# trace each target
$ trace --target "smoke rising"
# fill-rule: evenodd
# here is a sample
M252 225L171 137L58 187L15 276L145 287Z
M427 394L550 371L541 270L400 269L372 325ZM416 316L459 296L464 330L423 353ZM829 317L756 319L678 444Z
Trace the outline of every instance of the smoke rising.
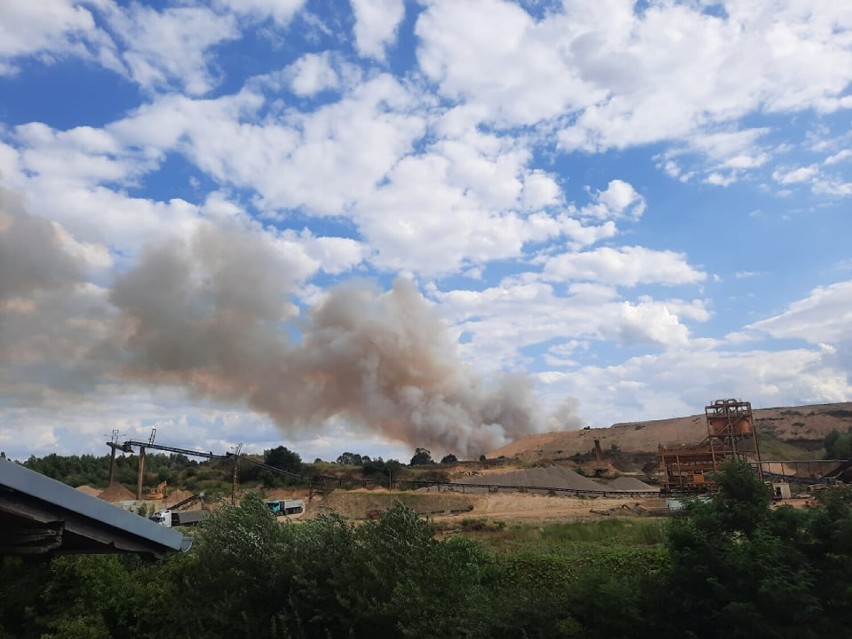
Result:
M5 189L0 188L0 304L12 298L29 295L38 291L60 289L82 279L83 270L79 261L66 252L61 244L59 233L53 224L41 218L31 216L25 211L22 200Z
M264 237L204 225L190 244L172 243L146 252L132 271L117 279L110 299L121 312L119 339L126 353L129 374L135 378L182 384L199 394L246 403L253 409L267 414L286 430L306 430L337 417L395 440L468 455L479 454L537 429L541 423L529 379L519 374L507 375L487 385L462 363L439 315L408 280L397 279L390 291L382 291L371 282L354 280L328 291L320 302L302 314L290 303L298 282L298 269Z
M314 432L331 419L414 446L464 455L479 455L544 426L529 377L515 373L483 379L459 358L456 346L437 311L408 279L398 279L388 291L367 280L353 280L318 294L302 307L294 304L312 267L268 235L241 227L226 228L200 221L190 240L175 240L149 249L107 289L88 282L87 264L73 249L73 239L56 224L29 214L14 194L0 188L0 388L7 406L61 406L108 383L178 384L196 395L242 404L269 416L286 432Z

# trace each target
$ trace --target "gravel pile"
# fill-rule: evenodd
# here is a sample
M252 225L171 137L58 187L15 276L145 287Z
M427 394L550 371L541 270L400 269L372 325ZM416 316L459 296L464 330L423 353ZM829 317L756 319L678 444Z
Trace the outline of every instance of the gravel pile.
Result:
M522 487L530 489L544 489L551 488L573 490L598 491L604 490L605 487L565 467L557 466L552 466L545 468L535 468L504 473L470 477L453 483L471 484L478 486Z
M623 492L656 491L660 489L645 483L634 477L619 477L608 484L605 489L609 490Z

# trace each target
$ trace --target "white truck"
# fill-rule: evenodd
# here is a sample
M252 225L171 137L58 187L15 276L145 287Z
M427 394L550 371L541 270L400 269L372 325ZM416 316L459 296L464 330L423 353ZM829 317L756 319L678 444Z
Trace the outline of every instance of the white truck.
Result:
M149 519L161 525L168 527L194 525L204 521L209 515L211 511L205 510L200 510L178 511L166 509L154 513Z

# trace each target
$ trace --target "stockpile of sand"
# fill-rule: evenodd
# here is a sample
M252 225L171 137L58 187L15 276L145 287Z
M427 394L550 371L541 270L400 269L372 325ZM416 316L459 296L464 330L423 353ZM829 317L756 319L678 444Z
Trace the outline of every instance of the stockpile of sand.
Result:
M135 499L135 494L119 483L114 483L98 495L99 498L112 503Z
M81 485L75 489L87 495L96 497L100 495L103 489L94 488L88 485Z
M457 483L479 486L496 486L532 489L556 489L594 491L601 491L606 488L566 467L558 466L552 466L545 468L536 468L483 476L467 477Z
M660 489L645 483L634 477L619 477L608 484L605 489L609 490L623 492L657 491Z

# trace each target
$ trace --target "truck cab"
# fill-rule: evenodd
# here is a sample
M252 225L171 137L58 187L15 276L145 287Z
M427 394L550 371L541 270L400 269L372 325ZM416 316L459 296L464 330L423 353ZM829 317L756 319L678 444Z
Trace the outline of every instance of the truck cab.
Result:
M172 527L172 510L161 510L156 512L148 518L151 520L161 525L168 527Z

